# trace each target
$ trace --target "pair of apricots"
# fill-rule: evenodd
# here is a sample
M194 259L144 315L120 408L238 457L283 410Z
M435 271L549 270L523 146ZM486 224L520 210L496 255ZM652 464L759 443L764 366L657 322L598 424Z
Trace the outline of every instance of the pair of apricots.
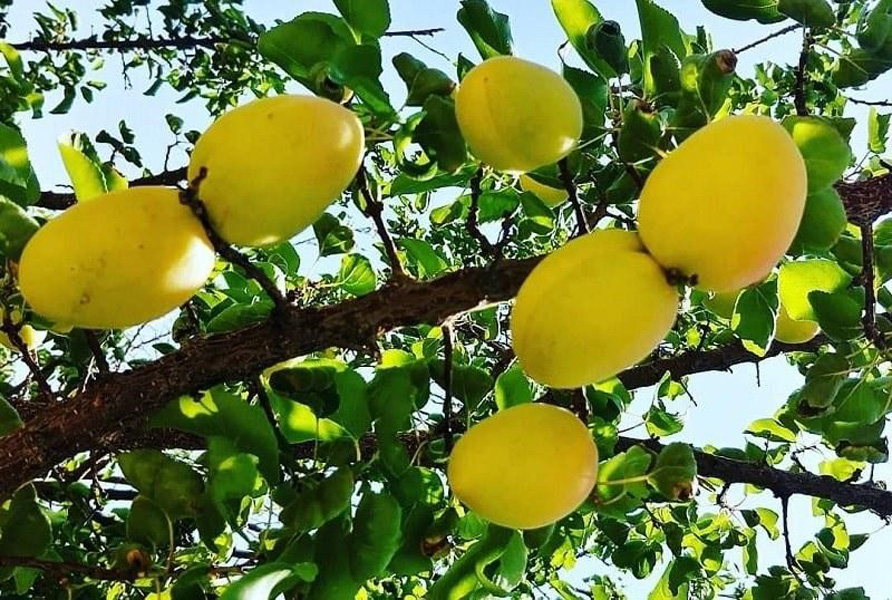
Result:
M646 357L671 328L679 303L677 288L666 279L667 269L698 278L700 286L720 293L738 289L764 278L790 245L803 212L806 184L804 162L788 133L767 118L728 117L698 131L660 163L649 178L640 200L639 232L599 231L574 240L542 261L520 289L512 317L513 347L523 367L534 380L553 387L572 388L602 380ZM140 187L83 201L49 222L27 243L19 267L19 287L33 310L64 327L122 328L157 318L183 303L205 284L215 265L214 251L201 225L173 187ZM311 225L351 182L361 164L364 147L363 127L352 112L321 97L281 96L256 101L227 113L211 126L195 146L188 171L216 231L230 244L262 246L284 241ZM534 528L554 522L575 509L591 491L597 478L598 452L587 427L568 411L538 403L507 409L478 424L457 442L447 472L456 495L488 520L511 527ZM468 73L455 95L457 122L473 154L496 169L521 175L521 185L554 206L567 198L564 191L547 188L525 173L556 162L575 149L584 123L579 98L562 77L544 67L512 57L488 59Z

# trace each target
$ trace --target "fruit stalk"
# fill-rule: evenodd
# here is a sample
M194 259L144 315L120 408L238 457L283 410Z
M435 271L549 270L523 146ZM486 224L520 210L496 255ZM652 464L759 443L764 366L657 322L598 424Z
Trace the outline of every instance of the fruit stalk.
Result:
M366 216L372 219L385 250L391 268L392 278L397 281L408 278L398 255L396 247L383 219L383 204L379 199L374 197L371 191L365 166L363 164L358 170L355 181L367 205L363 211Z
M243 254L230 245L219 235L211 222L206 208L199 195L199 190L201 183L207 175L207 170L203 167L198 176L190 182L188 187L180 192L180 202L189 207L201 224L208 239L216 252L227 261L242 268L249 277L256 280L274 303L274 316L282 322L287 321L289 303L273 281L259 268L255 265Z
M589 232L588 224L586 220L584 212L578 198L578 191L566 158L560 160L558 164L562 181L567 191L569 200L573 208L577 222L577 235L582 235Z

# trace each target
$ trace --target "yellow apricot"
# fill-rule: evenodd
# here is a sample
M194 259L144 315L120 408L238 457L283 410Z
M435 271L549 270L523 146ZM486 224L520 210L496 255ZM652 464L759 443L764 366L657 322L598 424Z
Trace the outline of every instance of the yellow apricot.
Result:
M818 323L810 320L793 320L790 316L783 304L780 304L776 320L775 339L781 342L791 344L801 344L809 341L817 335L820 329Z
M565 189L557 188L541 183L526 174L522 174L519 179L520 185L523 190L532 193L550 207L556 207L568 199L568 193Z
M469 429L457 442L450 456L447 472L450 487L459 499L482 517L496 524L517 529L534 529L551 524L574 511L590 493L597 479L598 465L597 448L587 427L572 413L563 408L537 403L524 403L498 412Z
M455 95L457 120L462 133L474 155L497 170L521 173L557 162L574 149L582 133L583 119L581 104L573 88L558 74L543 66L511 56L501 56L486 60L471 70L463 79Z
M783 127L766 117L754 116L734 116L719 120L697 131L657 165L648 178L641 196L638 217L640 234L646 247L660 264L697 278L699 288L719 292L737 290L763 279L785 253L795 236L804 210L807 186L805 165L797 146Z
M728 292L720 292L712 294L709 298L705 300L704 305L709 311L723 319L731 319L733 315L737 299L740 294L741 290L733 290Z
M20 327L18 334L28 349L33 349L39 346L43 342L47 335L46 330L38 330L27 324L25 324ZM13 351L18 353L18 348L13 344L6 332L0 331L0 344ZM13 323L21 323L22 319L21 313L16 310L12 310L12 319ZM5 310L0 307L0 324L5 317Z
M214 267L215 254L199 222L187 207L180 204L177 189L155 186L134 188L109 193L75 205L50 221L31 238L23 251L18 274L21 293L36 312L53 321L69 326L99 329L125 328L160 317L182 304L203 286Z
M597 231L575 239L542 260L524 282L517 296L511 319L513 348L525 372L538 383L557 388L576 388L609 378L646 357L671 329L678 307L677 289L669 284L661 267L649 256L635 233L619 230Z
M364 152L364 134L362 124L351 111L327 99L309 96L284 95L256 100L222 115L199 139L189 162L188 177L193 181L206 168L206 176L200 186L199 193L218 232L230 243L249 246L264 246L287 240L316 221L330 203L338 199L357 173Z

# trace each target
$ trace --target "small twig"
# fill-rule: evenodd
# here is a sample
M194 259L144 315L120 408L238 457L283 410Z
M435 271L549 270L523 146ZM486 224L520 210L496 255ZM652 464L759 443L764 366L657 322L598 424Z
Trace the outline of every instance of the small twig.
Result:
M466 228L471 237L477 241L484 253L490 256L495 255L495 247L483 233L479 230L479 204L482 193L481 187L483 176L483 167L480 167L471 178L470 183L471 198L468 215L466 223Z
M12 44L13 48L20 51L43 51L47 52L101 50L125 51L144 50L167 48L187 49L197 47L212 48L218 44L230 42L231 40L220 37L178 37L163 39L154 39L145 37L128 40L101 40L94 36L86 39L58 42L52 42L44 40L35 40L27 42Z
M863 264L860 281L865 290L864 312L862 316L862 323L865 336L880 349L884 349L886 345L885 340L876 327L876 298L874 286L874 250L873 223L862 223L860 227L862 246L862 258Z
M9 309L4 310L2 326L0 326L0 330L6 335L11 343L20 353L33 378L37 383L40 393L50 399L55 398L54 394L47 380L27 345L22 338L20 334L21 324L15 324L12 320Z
M445 28L436 27L438 28L410 30L397 30L385 32L383 37L407 37L428 36L432 36L438 33L445 31Z
M273 429L281 450L287 453L287 449L291 446L290 442L286 439L280 428L270 399L262 382L257 378L246 383L249 390L258 400L259 405L263 410Z
M847 97L847 100L855 104L870 106L888 107L892 107L892 101L882 100L873 101L857 99L855 98Z
M577 223L577 237L589 232L588 224L578 197L578 191L569 168L568 162L565 157L558 162L559 169L562 182L568 194L568 198L573 208Z
M803 42L796 73L796 77L794 91L794 103L796 110L798 116L808 116L808 111L806 97L805 83L807 62L809 53L811 48L812 40L810 33L806 30L803 37Z
M391 267L392 277L396 280L408 278L399 257L395 243L389 233L383 218L383 203L372 194L368 181L368 177L364 164L357 173L356 178L357 185L366 203L364 214L373 220Z
M799 579L798 568L792 550L790 538L790 532L788 510L789 494L783 494L779 496L781 502L783 526L783 537L784 539L786 560L789 570Z
M453 443L452 436L452 423L453 369L453 361L454 349L452 327L447 323L442 324L444 351L444 393L443 412L444 418L443 431L445 447L447 453L451 452Z
M749 50L773 39L791 32L802 26L797 23L779 30L755 41L733 50L734 54L739 54L745 51Z
M260 268L255 265L243 254L234 248L219 235L211 222L206 206L199 197L199 190L201 183L207 175L207 169L202 167L197 177L192 181L186 189L180 191L180 202L189 207L200 222L215 251L227 261L243 269L248 276L256 281L272 300L275 306L274 311L274 316L283 321L287 320L289 306L287 300L276 285Z
M28 557L0 556L0 566L24 567L36 569L55 574L58 578L64 578L73 573L80 574L95 580L128 582L133 580L134 576L128 573L96 566L65 562L51 562Z
M83 330L84 335L95 361L97 369L102 376L107 375L110 371L108 362L99 340L94 330Z

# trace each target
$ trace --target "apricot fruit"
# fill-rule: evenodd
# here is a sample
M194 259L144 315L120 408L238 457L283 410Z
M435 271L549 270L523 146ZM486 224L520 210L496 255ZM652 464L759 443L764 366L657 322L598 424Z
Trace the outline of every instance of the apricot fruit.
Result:
M784 305L780 304L776 320L775 339L778 341L789 344L801 344L807 342L816 337L820 330L818 323L810 320L795 320L791 318Z
M543 66L511 56L501 56L486 60L472 69L463 79L455 95L456 115L460 129L472 152L479 159L500 171L522 173L555 163L574 149L582 133L583 115L580 100L571 86L558 74Z
M568 199L568 193L565 189L557 188L541 183L526 174L522 174L519 179L520 185L523 190L532 193L550 207L556 207Z
M607 379L648 356L671 329L677 312L679 299L676 288L669 284L661 267L649 256L635 233L619 230L602 230L574 239L542 260L525 280L517 296L511 319L513 347L523 369L535 382L555 388L575 388Z
M715 292L737 290L763 279L783 256L796 235L803 213L808 185L804 161L794 141L784 128L767 117L747 115L727 117L699 129L657 165L646 181L640 200L638 220L641 238L648 250L662 266L695 278L700 288Z
M192 154L188 171L189 181L194 181L204 170L206 174L199 187L199 196L206 206L214 227L227 242L245 246L264 246L287 240L316 221L326 208L341 195L354 178L360 166L364 150L364 131L359 119L349 110L327 99L309 96L286 95L256 100L224 114L199 139Z
M61 325L98 329L126 328L162 316L182 304L204 285L215 264L215 254L201 225L188 208L180 203L178 191L174 188L147 186L112 192L75 205L47 223L30 239L23 252L18 273L20 289L25 299L37 313Z
M733 316L734 311L737 299L740 294L740 290L734 290L732 291L715 293L705 300L704 305L710 312L721 318L730 320Z
M575 415L563 408L539 403L524 403L498 412L469 429L457 442L450 456L447 472L450 487L461 501L485 519L499 525L517 529L535 529L553 523L576 510L591 492L597 479L598 465L598 451L589 430Z

